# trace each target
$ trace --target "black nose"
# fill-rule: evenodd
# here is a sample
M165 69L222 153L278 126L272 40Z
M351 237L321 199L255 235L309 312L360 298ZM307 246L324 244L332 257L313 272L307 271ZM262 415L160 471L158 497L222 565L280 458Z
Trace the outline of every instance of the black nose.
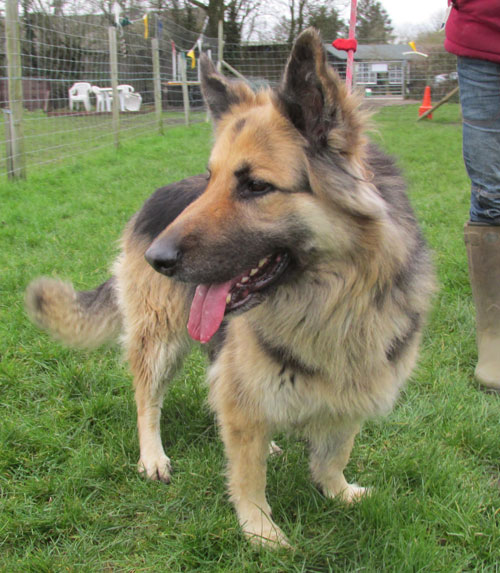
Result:
M159 239L161 240L154 241L145 253L145 257L148 263L158 272L168 276L172 276L175 274L177 266L182 257L181 251L175 241L164 239Z

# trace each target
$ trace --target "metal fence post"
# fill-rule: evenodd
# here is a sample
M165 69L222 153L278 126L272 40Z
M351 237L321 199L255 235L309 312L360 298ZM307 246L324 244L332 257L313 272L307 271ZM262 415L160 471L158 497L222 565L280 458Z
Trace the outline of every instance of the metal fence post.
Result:
M117 46L117 37L116 28L112 26L108 28L109 40L110 64L111 81L113 97L112 112L112 126L114 137L114 143L115 147L119 147L119 142L120 120L119 116L120 106L120 102L118 92L118 69Z
M185 124L189 126L189 114L190 110L188 85L187 82L186 59L185 55L186 54L182 53L181 62L181 78L183 99L185 116Z
M7 61L8 87L9 106L11 113L4 116L5 120L9 119L8 126L10 137L7 141L7 158L10 152L10 169L8 173L9 178L26 178L23 127L23 103L22 72L18 10L18 0L6 0L6 12L5 25Z
M151 43L152 47L153 78L154 92L155 112L157 125L159 134L163 134L162 111L162 98L161 83L160 68L159 45L158 39L154 38Z

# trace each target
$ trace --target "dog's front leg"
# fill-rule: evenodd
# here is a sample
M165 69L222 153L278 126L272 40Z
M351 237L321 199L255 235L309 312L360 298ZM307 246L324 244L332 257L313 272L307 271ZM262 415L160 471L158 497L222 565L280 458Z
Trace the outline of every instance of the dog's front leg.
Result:
M284 534L271 518L271 510L265 496L266 480L266 461L269 454L269 438L270 430L266 422L258 422L249 418L241 408L232 403L223 405L218 409L218 417L228 462L228 484L231 499L235 506L240 524L245 534L251 542L258 545L280 546L289 546Z
M167 383L174 376L179 359L179 345L174 343L166 344L151 337L137 341L133 338L129 341L128 356L131 369L134 375L135 398L137 409L137 421L140 450L140 458L138 464L139 472L149 479L162 481L166 483L170 483L171 463L164 450L161 439L160 426L161 411ZM143 340L148 340L147 346Z
M135 396L137 408L137 421L140 451L140 458L138 464L139 472L149 479L162 481L166 483L170 483L171 463L163 448L161 440L160 423L161 411L164 393L164 383L157 386L144 385L140 382L135 384Z
M348 462L356 434L359 432L359 425L349 421L344 424L337 423L332 426L326 425L318 429L314 428L307 434L311 446L310 459L310 466L313 479L321 488L325 496L332 498L338 497L348 503L355 501L368 493L367 489L354 484L349 484L344 477L344 470Z

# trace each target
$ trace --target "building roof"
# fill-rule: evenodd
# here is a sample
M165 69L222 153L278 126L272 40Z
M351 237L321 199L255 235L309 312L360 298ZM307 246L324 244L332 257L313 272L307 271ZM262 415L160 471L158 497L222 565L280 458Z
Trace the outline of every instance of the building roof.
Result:
M358 44L354 59L360 61L360 60L387 61L402 60L413 59L412 51L408 44ZM343 60L347 60L347 52L335 49L331 44L325 42L324 46L328 53L336 59Z

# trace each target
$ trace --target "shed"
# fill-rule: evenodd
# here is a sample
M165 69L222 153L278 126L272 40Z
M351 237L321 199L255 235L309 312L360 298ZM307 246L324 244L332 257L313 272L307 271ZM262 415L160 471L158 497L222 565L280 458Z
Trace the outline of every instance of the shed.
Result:
M367 96L373 97L396 98L403 98L405 94L405 78L408 68L407 62L420 57L411 50L407 44L359 44L355 53L354 84L363 90ZM327 52L329 63L338 70L341 75L345 76L347 53L336 49L330 44L324 44Z

